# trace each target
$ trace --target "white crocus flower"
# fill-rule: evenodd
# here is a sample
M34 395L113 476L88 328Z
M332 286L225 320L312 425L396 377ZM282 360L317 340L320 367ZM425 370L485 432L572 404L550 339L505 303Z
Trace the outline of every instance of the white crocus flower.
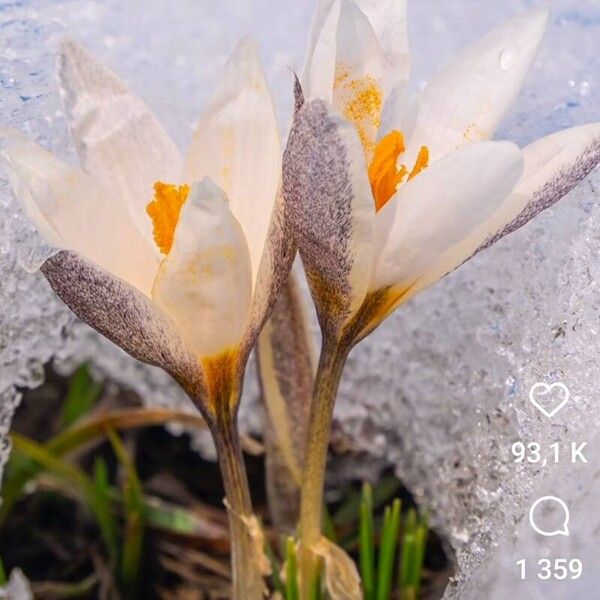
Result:
M562 131L520 150L514 143L489 141L524 80L543 34L548 14L536 11L510 20L459 54L431 80L415 101L407 99L406 88L409 71L405 0L321 0L313 23L303 77L296 89L296 112L283 162L283 191L288 222L301 255L323 333L322 348L312 396L304 457L299 528L300 548L301 598L305 600L316 572L323 539L320 535L323 485L331 420L339 382L349 350L383 321L398 305L443 277L480 250L519 227L561 198L600 162L600 124ZM332 575L345 569L344 592L339 597L357 599L363 596L351 560L337 552L338 567L325 569Z
M539 46L548 19L547 12L537 11L514 17L461 52L433 78L414 101L406 95L409 69L405 0L321 0L313 23L302 82L305 103L297 113L284 162L284 191L292 225L306 269L322 326L335 338L345 337L350 345L366 335L403 302L447 274L477 252L520 226L565 195L600 162L600 124L586 125L551 135L521 150L513 143L489 141L520 89Z
M250 349L286 274L293 254L283 235L279 196L281 169L280 137L272 102L253 42L242 41L228 61L219 84L204 110L185 160L144 102L129 91L124 83L77 44L69 40L62 45L58 63L60 86L70 127L82 168L67 165L36 144L13 135L5 152L11 184L26 213L49 244L61 250L40 268L56 292L81 318L138 359L164 368L181 383L211 420L226 390L216 388L227 378L239 382ZM230 411L234 414L237 401L236 390L232 390Z
M252 509L236 423L243 373L250 350L289 271L295 250L284 229L280 190L281 168L280 138L273 107L254 44L246 41L239 44L225 67L222 79L204 110L185 161L149 109L115 75L74 42L64 43L59 58L59 79L69 124L81 164L81 170L63 163L35 143L11 132L5 153L11 184L25 211L49 244L60 250L40 267L53 289L79 317L137 359L164 368L181 384L205 417L215 440L229 508L232 546L233 599L256 600L263 597L260 555L253 532L259 531Z

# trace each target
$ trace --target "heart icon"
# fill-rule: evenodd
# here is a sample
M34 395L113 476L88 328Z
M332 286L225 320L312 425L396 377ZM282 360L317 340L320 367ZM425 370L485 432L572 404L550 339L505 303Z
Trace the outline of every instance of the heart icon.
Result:
M554 416L565 406L569 399L569 391L566 385L560 382L549 384L542 382L538 382L531 387L529 393L529 398L531 402L541 413L550 419Z

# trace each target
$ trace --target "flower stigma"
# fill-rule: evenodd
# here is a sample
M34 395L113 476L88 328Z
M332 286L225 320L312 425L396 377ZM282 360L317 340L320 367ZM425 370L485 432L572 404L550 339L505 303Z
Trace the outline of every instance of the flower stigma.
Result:
M178 222L181 209L187 198L190 190L189 186L185 184L181 185L168 184L160 181L154 182L154 196L152 201L147 205L146 210L152 221L154 239L161 252L166 255L170 252L173 242L175 229Z

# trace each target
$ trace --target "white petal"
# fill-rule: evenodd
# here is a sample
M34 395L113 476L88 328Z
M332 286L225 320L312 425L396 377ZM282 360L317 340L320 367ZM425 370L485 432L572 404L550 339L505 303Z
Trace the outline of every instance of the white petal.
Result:
M383 90L382 83L385 59L374 30L367 17L353 0L336 0L332 2L325 0L318 5L309 40L309 45L303 77L303 89L307 100L318 98L334 105L357 128L369 161L381 122L383 102Z
M508 142L481 142L459 150L436 162L412 180L401 187L399 191L377 215L377 220L394 219L389 236L377 263L371 286L373 290L393 286L404 291L411 288L418 279L426 277L429 270L436 266L440 255L465 238L497 209L509 194L521 175L523 167L521 153L517 146ZM392 210L392 203L397 203L396 210Z
M146 205L153 199L153 182L178 183L181 176L182 161L178 150L146 104L128 90L127 86L110 70L98 61L81 46L69 40L62 45L58 63L59 81L69 124L82 167L101 181L125 201L133 222L152 245L158 256L158 250L153 243L152 224L145 210Z
M375 211L360 141L354 127L320 100L314 100L305 104L296 115L283 161L283 188L288 224L300 251L322 327L335 335L361 306L367 291L372 265L373 222Z
M183 207L175 233L173 245L168 255L161 264L153 289L153 299L171 318L190 347L201 357L211 357L225 351L238 348L248 319L252 292L250 264L247 245L241 228L229 209L226 196L210 179L206 179L193 185L189 197Z
M564 130L541 139L523 149L524 168L521 178L507 198L491 217L473 230L469 236L442 254L433 268L412 287L409 296L414 295L451 271L473 256L524 225L542 211L556 203L586 177L600 162L600 124L596 123Z
M230 209L242 227L248 243L252 265L253 282L255 281L265 242L281 174L281 153L279 132L271 97L264 76L255 43L245 39L237 46L225 67L222 79L201 117L190 148L185 167L185 180L192 183L208 176L224 189L229 199Z
M28 216L50 245L76 251L111 273L127 281L148 295L159 264L151 247L132 224L117 195L104 189L94 178L65 164L31 140L12 144L3 152L9 166L9 177L14 191Z
M407 24L407 0L357 0L358 5L368 18L374 30L385 59L383 78L384 98L385 98L382 130L384 134L397 125L387 120L388 113L390 120L397 110L403 95L404 90L409 79L410 63Z
M471 240L471 244L478 243L471 249L479 251L488 247L506 235L521 227L542 211L556 203L587 176L600 163L600 123L596 123L563 130L538 140L523 149L524 165L523 175L507 199L496 213L482 226L482 230L477 232L477 239Z
M319 3L313 22L302 80L304 93L308 100L318 98L333 104L349 120L356 125L369 158L380 126L384 97L383 81L388 59L392 58L392 48L397 48L402 53L404 31L398 32L398 45L394 46L390 39L386 37L388 56L381 48L374 28L367 15L361 10L362 4L372 13L379 27L385 25L385 18L375 3L369 0L359 5L353 0L323 0ZM404 17L399 17L394 9L388 16L386 34ZM395 87L391 84L390 91Z
M428 145L432 162L455 149L472 142L490 139L519 91L537 51L547 23L548 15L546 11L535 11L510 19L464 50L433 78L421 95L417 123L407 149L406 161L410 163L421 145Z
M346 118L355 125L366 153L367 161L371 158L380 124L383 104L383 73L385 60L374 30L367 17L352 0L342 0L336 38L336 54L333 104Z
M339 19L341 0L319 0L310 31L306 56L301 78L303 91L307 100L319 98L331 103L333 102L333 87L335 72L337 40L336 39Z

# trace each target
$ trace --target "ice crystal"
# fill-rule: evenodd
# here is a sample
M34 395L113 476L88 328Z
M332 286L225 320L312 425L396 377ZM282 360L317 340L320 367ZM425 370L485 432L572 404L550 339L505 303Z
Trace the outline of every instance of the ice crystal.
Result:
M11 571L9 579L6 585L0 586L0 600L33 600L33 594L30 587L29 582L21 570L16 568Z

